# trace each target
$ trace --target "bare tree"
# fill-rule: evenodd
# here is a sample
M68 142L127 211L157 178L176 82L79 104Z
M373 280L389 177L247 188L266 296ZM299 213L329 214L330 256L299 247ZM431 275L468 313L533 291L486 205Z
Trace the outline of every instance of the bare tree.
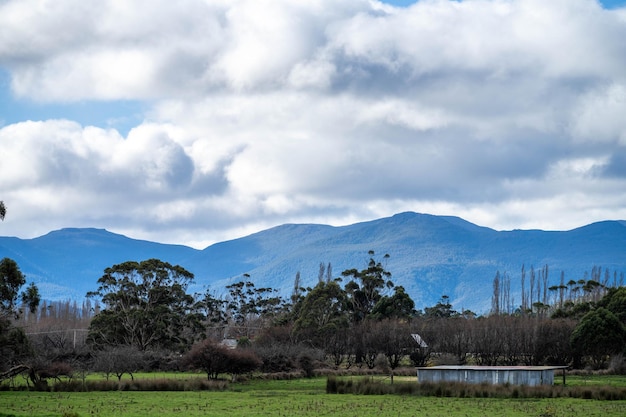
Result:
M396 319L390 319L374 323L372 327L372 332L375 337L374 339L378 352L385 356L391 372L391 381L393 384L393 372L400 364L403 358L408 354L415 343L411 336L411 332L408 324L404 321Z
M135 346L118 346L110 347L96 353L93 367L95 371L103 373L107 379L113 374L118 378L118 383L121 387L121 378L126 373L130 375L132 380L134 378L133 374L142 368L143 357L140 351Z
M522 312L526 312L528 307L528 303L525 286L526 276L525 266L523 265L522 264L521 275L521 306Z
M332 276L332 266L330 262L329 262L326 269L326 283L328 283L333 279Z
M547 304L548 304L548 265L544 265L544 266L541 270L541 277L543 284L543 298L542 303Z
M491 313L495 315L500 315L500 301L501 297L500 280L500 273L501 272L497 271L493 281L493 287L492 304Z
M510 314L512 310L511 305L512 307L512 300L510 294L510 276L505 272L502 277L502 284L501 282L502 290L502 296L501 307L506 314Z
M301 281L301 276L300 271L297 271L295 276L293 290L291 297L291 300L292 306L295 306L298 301L300 300L302 292Z
M530 291L529 298L529 304L526 306L531 310L534 302L535 278L536 279L534 268L531 264L530 276L530 280L529 291Z

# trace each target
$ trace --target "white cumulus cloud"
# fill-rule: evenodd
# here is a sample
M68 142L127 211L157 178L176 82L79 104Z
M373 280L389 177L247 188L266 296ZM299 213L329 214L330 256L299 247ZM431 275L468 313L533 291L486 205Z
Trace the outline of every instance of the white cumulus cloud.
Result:
M126 134L106 127L84 125L70 116L39 120L26 113L19 122L0 127L0 193L9 210L3 233L30 236L63 226L96 226L156 240L201 245L281 223L318 221L337 224L412 210L463 216L472 221L499 228L569 228L605 218L626 218L625 190L626 104L626 21L623 10L604 10L596 0L423 0L403 9L368 0L214 0L152 1L10 0L0 3L0 68L8 74L11 99L36 107L101 102L113 107L122 100L145 103L144 120Z

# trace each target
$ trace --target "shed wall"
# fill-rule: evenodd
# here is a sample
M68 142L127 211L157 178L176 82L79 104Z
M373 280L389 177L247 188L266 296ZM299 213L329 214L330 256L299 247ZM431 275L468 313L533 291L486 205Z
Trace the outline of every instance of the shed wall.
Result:
M552 385L554 382L554 369L548 369L538 370L516 369L435 369L422 368L418 370L418 378L419 382L459 382L475 384L485 383L494 384L506 384L534 386L541 385Z

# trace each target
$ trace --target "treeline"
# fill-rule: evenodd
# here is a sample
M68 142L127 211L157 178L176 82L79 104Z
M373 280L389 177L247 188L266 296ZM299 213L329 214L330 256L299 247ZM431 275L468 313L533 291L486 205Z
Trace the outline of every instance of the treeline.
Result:
M521 298L518 304L511 294L511 278L509 273L497 271L493 281L493 286L491 314L530 314L549 315L558 310L560 316L581 313L571 311L582 305L589 305L599 301L607 292L611 288L618 288L624 286L624 273L603 268L595 265L590 272L585 272L583 277L577 280L571 279L566 281L564 270L560 272L559 284L554 285L549 278L549 266L545 265L540 269L536 269L532 266L528 269L522 264L520 276Z
M49 379L98 373L121 381L122 375L144 370L202 370L210 380L226 373L234 376L256 370L273 373L313 375L316 369L324 368L352 372L365 372L375 368L393 373L398 367L437 364L522 365L570 365L575 367L610 368L624 372L623 354L626 343L626 289L622 277L594 267L587 279L566 282L562 273L560 286L549 285L547 266L538 271L522 268L522 299L517 307L510 294L510 277L498 271L493 281L491 314L480 316L471 311L456 311L445 294L434 306L419 311L403 287L395 285L386 266L387 254L380 259L370 250L369 260L363 269L348 269L335 276L330 264L320 264L317 283L313 288L303 288L300 273L296 274L291 295L284 299L275 289L256 286L248 274L227 287L223 296L217 296L213 289L197 295L187 292L195 277L182 267L155 259L127 262L107 268L97 282L98 286L81 305L73 301L40 303L32 286L19 293L25 281L18 268L5 259L0 266L11 264L12 281L3 277L0 290L2 314L0 322L0 380L25 375L32 386L45 388Z

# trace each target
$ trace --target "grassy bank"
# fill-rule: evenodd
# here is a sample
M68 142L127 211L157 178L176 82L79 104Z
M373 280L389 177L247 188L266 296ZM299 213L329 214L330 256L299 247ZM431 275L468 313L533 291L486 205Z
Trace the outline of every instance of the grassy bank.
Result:
M275 381L271 380L259 380L238 384L231 384L228 391L149 392L119 391L95 392L44 392L10 391L0 392L0 417L11 416L63 416L67 417L90 416L146 416L157 415L161 417L178 416L192 417L199 416L321 416L341 416L378 417L385 415L404 417L419 415L455 417L502 416L519 417L524 416L551 417L579 415L605 417L621 417L626 415L626 401L602 401L571 398L552 398L530 399L420 397L408 395L356 395L352 394L336 395L326 393L326 378Z

